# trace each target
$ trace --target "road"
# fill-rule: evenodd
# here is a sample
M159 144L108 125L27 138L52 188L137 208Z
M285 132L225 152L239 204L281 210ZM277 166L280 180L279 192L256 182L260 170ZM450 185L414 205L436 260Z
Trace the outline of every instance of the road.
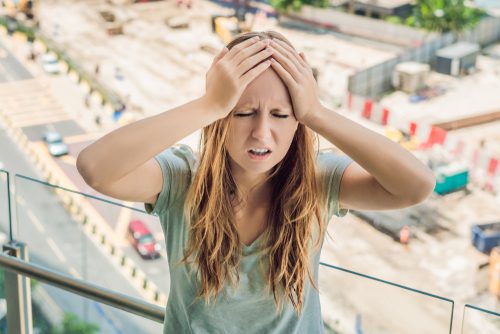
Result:
M94 121L85 116L88 111L82 104L84 94L79 86L66 75L54 76L47 76L41 71L37 78L3 84L0 94L4 105L8 107L9 118L14 126L22 129L38 153L51 163L51 170L57 175L64 177L69 182L62 184L68 188L74 189L107 201L117 202L116 200L98 193L86 184L75 168L76 159L80 151L98 137L103 135L102 131L88 132L89 123ZM166 252L162 252L164 257L155 261L144 261L130 245L126 239L126 232L127 224L130 219L139 218L146 222L164 249L164 239L159 220L155 217L97 200L87 199L102 217L104 221L119 239L117 246L132 260L163 293L167 294L169 285L168 267L166 261ZM61 133L69 147L70 155L57 159L52 159L41 141L42 134L48 130L55 130ZM142 204L124 203L118 203L131 206L143 210ZM36 72L37 68L33 67L31 71ZM41 101L37 104L31 101Z
M127 280L119 267L106 256L100 248L88 239L49 187L18 177L14 177L15 173L39 179L43 179L39 172L33 167L31 162L6 133L4 128L0 128L0 141L2 145L0 157L5 169L13 172L11 182L15 187L16 203L12 218L14 239L27 243L29 249L30 261L48 267L137 298L142 298L141 294ZM57 308L54 312L72 312L89 321L98 323L103 333L161 333L161 325L116 309L102 306L78 296L55 288L44 287L50 297L55 303L49 304ZM6 97L11 91L2 88L0 95L2 112L15 110L18 114L25 110L31 117L44 112L50 114L52 106L50 98L43 108L22 104L31 98L31 94ZM74 120L65 120L60 122L32 124L21 127L30 140L37 141L43 132L50 129L56 129L67 135L78 135L84 132ZM3 87L10 84L30 84L32 77L12 55L8 54L2 61L2 71ZM0 185L1 213L0 228L8 233L6 187L5 178L2 176ZM43 90L34 89L32 93L44 96ZM2 44L3 53L7 53ZM17 105L9 104L13 100ZM20 121L19 116L16 121Z

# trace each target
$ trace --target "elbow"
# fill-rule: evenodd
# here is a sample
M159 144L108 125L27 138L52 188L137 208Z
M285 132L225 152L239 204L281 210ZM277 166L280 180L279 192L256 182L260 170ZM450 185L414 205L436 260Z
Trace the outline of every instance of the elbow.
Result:
M410 201L412 205L415 205L425 201L432 193L435 189L436 181L435 177L432 171L428 170L425 176L421 178L416 187L414 194L411 196Z
M95 179L95 173L92 172L93 168L91 166L91 162L90 164L89 159L85 153L85 149L79 153L76 162L76 167L79 173L82 177L86 184L88 184L91 188L95 189L99 186L98 185Z

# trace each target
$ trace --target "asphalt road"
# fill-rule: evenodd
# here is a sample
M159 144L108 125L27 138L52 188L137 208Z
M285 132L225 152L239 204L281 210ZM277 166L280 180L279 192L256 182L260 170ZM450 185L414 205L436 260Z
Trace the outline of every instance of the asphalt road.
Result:
M22 80L28 79L32 77L31 75L13 55L5 47L0 40L0 82L4 82Z
M56 175L63 176L69 180L71 184L69 188L110 201L121 203L121 202L98 193L87 185L77 171L75 165L76 159L80 151L91 142L84 130L85 126L81 126L82 119L81 115L87 110L78 110L78 105L83 99L81 88L65 75L57 76L41 76L41 80L36 81L30 80L13 82L13 86L7 87L11 92L11 96L0 93L0 98L16 112L9 115L13 123L21 128L30 141L36 143L40 154L46 154L48 158L55 162L52 172ZM151 261L142 259L126 239L126 225L130 219L140 219L146 222L154 235L164 248L163 234L157 218L152 216L137 212L101 201L92 199L87 199L91 204L120 239L121 241L118 246L147 276L163 293L167 294L169 287L169 273L165 251L162 252L163 258ZM45 131L58 131L67 140L70 152L67 157L60 159L52 159L40 143L42 136ZM134 204L126 203L143 211L143 206L139 203ZM24 174L15 167L11 169L23 175Z
M16 173L39 179L43 178L6 133L4 128L0 128L0 140L1 144L0 159L4 169L11 171L11 185L15 185L16 193L16 204L12 198L12 224L14 238L27 244L29 249L30 261L72 275L137 298L143 298L123 276L118 267L114 264L84 235L79 226L66 211L50 188L14 175ZM160 333L162 325L117 309L107 307L81 297L56 288L47 287L46 290L59 311L75 313L85 320L99 324L102 333ZM0 43L0 82L15 82L32 78L27 70ZM54 127L66 134L80 134L81 130L76 123L72 121L54 125L48 124L22 129L33 139L40 138L43 132ZM5 234L9 232L8 219L6 182L4 177L0 177L0 228Z
M47 186L43 186L19 177L13 177L12 182L16 184L17 209L13 212L14 238L25 243L29 246L30 261L86 280L140 299L140 294L134 288L123 276L118 269L83 233L77 223L73 221L57 198ZM83 298L58 289L51 288L46 290L63 311L76 313L82 318L86 315L88 320L99 324L104 333L159 333L161 325L139 317L131 317L127 312L107 307L105 313L92 302L88 301L87 311L83 306ZM0 152L0 160L4 163L6 170L14 170L20 173L34 177L40 177L21 152L17 150L15 145L2 129L0 133L0 141L7 144ZM2 195L1 209L2 213L2 230L7 226L4 220L4 215L6 204ZM5 194L5 182L0 183L1 193Z

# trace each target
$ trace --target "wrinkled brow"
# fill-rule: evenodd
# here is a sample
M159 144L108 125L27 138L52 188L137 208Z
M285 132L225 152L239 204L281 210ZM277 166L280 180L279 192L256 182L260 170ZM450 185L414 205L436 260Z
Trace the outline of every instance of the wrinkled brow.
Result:
M235 107L234 110L251 109L260 109L258 105L254 103L248 102L240 106ZM269 109L272 110L277 110L288 111L292 109L292 107L288 105L284 104L275 104Z

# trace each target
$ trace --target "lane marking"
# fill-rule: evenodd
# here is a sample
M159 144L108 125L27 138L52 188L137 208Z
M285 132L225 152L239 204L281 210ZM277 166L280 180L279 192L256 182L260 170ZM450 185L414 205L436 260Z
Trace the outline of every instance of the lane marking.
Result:
M66 260L62 253L50 236L47 240L47 242L49 246L53 251L60 261L64 263L66 262Z
M30 208L29 210L28 208L28 213L27 211L28 216L35 226L40 233L44 233L45 231L45 229L41 223L33 213Z
M131 210L127 208L121 208L117 221L116 227L114 231L115 233L118 237L122 245L127 244L129 243L126 240L126 233L128 228L128 224L130 220L131 216ZM132 203L123 201L122 204L126 206L132 206Z
M89 141L93 141L103 136L104 134L100 132L93 132L89 133L86 133L79 135L68 136L64 137L64 142L68 144L78 143L83 142Z

